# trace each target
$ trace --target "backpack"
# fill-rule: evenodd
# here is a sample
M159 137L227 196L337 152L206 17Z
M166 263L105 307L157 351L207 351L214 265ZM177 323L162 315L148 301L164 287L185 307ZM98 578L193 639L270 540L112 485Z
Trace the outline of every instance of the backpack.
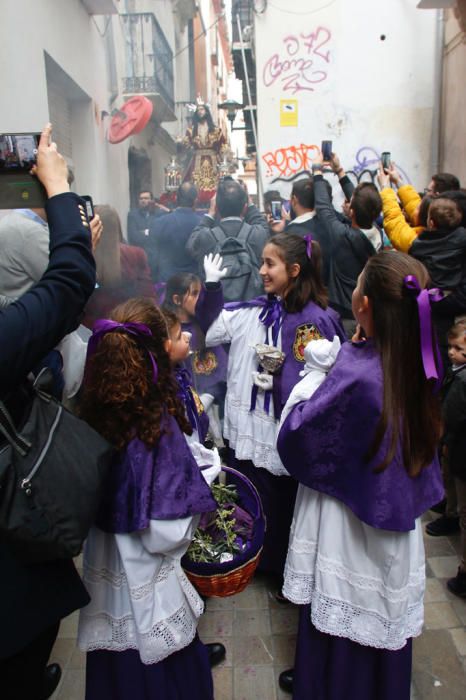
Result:
M249 237L252 231L251 227L243 222L236 236L229 236L220 224L211 229L216 242L216 246L213 252L222 256L224 267L228 267L228 273L222 280L223 293L225 301L246 301L263 293L263 284L259 272L259 263L255 254L248 242Z

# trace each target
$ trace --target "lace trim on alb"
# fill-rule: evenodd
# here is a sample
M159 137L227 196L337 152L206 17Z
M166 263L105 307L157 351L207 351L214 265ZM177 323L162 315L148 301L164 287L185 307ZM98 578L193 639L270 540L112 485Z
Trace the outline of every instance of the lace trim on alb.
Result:
M290 595L295 588L311 591L315 581L314 571L333 577L334 576L357 588L376 592L391 603L399 603L406 599L408 589L424 588L425 574L424 565L420 566L417 571L411 572L406 583L402 588L396 589L388 587L382 579L361 574L350 569L340 562L317 553L317 542L296 538L291 536L290 549L285 568L285 583L284 590L290 588ZM308 562L308 571L301 571L296 569L291 562L293 558L293 553L314 555L312 560ZM304 604L310 602L301 600L298 604ZM304 582L309 577L309 583ZM297 587L296 581L300 582Z
M126 575L124 571L116 573L107 568L102 568L96 569L87 564L85 568L83 577L84 581L94 585L104 582L114 588L120 588L124 587L128 588L130 596L133 600L140 600L146 597L152 593L156 585L166 580L175 570L174 562L164 561L159 570L153 576L150 580L139 586L129 586Z
M154 624L149 631L144 633L138 632L132 615L117 619L104 612L91 615L82 610L81 615L79 633L79 648L86 652L98 650L123 651L130 649L138 649L141 660L144 664L155 664L190 644L196 634L197 620L185 604L169 617Z
M326 596L322 593L314 591L311 604L311 619L316 628L325 633L346 638L359 644L376 648L392 650L397 650L404 647L407 639L418 636L422 633L423 621L423 603L422 599L407 609L407 613L397 620L389 620L378 613L360 608L347 602L339 601Z

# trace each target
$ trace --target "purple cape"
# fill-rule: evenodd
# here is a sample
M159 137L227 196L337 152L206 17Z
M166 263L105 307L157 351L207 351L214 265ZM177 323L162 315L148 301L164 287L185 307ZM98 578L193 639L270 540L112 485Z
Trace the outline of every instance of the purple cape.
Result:
M119 533L128 533L145 529L153 519L174 520L215 510L217 506L210 489L192 455L184 435L173 417L168 415L165 419L165 429L156 447L150 449L140 439L134 438L124 450L116 456L104 489L104 495L96 522L97 526L106 532Z
M344 343L335 364L325 380L310 399L297 405L289 414L279 434L277 447L284 466L293 477L308 487L336 498L349 507L360 520L373 527L397 531L407 531L415 528L415 519L442 499L444 491L437 457L415 478L410 477L404 468L400 446L393 460L382 473L373 473L388 448L388 435L384 440L377 455L369 463L364 459L371 446L382 409L383 381L380 357L371 340L361 344Z
M274 375L274 404L276 400L279 415L294 386L300 380L299 373L304 367L304 346L312 339L325 338L332 341L336 334L343 344L346 340L346 335L340 321L339 315L331 308L323 309L310 300L301 311L296 313L286 313L282 308L281 313L281 347L286 356L280 373ZM265 307L269 304L277 303L275 297L270 298L263 296L243 302L233 302L223 305L223 296L221 284L203 287L196 305L196 319L205 333L224 308L231 311L242 308ZM272 344L273 328L268 329L264 324L264 341Z

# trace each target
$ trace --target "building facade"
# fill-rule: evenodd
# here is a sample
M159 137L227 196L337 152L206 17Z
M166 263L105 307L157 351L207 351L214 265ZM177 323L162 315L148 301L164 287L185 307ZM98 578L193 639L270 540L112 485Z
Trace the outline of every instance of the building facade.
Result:
M176 151L176 138L183 134L188 124L187 104L195 101L207 65L213 66L212 56L218 57L215 69L208 70L208 99L214 99L214 108L226 93L228 77L228 38L215 0L198 3L192 0L48 0L8 0L2 4L2 21L0 25L0 54L4 68L2 109L0 115L0 133L38 132L49 119L54 126L54 138L75 176L74 190L92 195L95 203L106 203L116 206L124 223L128 208L135 204L139 188L148 188L158 195L164 190L164 168ZM151 101L153 109L149 123L139 134L133 133L119 143L109 143L108 136L112 121L124 104L135 95L143 95Z

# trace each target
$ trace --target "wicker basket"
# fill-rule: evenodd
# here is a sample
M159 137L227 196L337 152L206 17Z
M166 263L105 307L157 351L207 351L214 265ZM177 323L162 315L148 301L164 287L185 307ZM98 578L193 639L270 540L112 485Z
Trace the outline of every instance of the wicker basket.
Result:
M238 471L230 467L222 466L222 470L226 475L226 484L234 484L237 488L239 499L239 505L251 514L254 519L254 527L253 536L246 550L236 555L232 561L221 563L194 563L185 556L181 562L186 574L199 593L205 597L225 597L233 595L244 590L252 577L258 564L263 544L266 524L261 502L258 492L250 480Z

